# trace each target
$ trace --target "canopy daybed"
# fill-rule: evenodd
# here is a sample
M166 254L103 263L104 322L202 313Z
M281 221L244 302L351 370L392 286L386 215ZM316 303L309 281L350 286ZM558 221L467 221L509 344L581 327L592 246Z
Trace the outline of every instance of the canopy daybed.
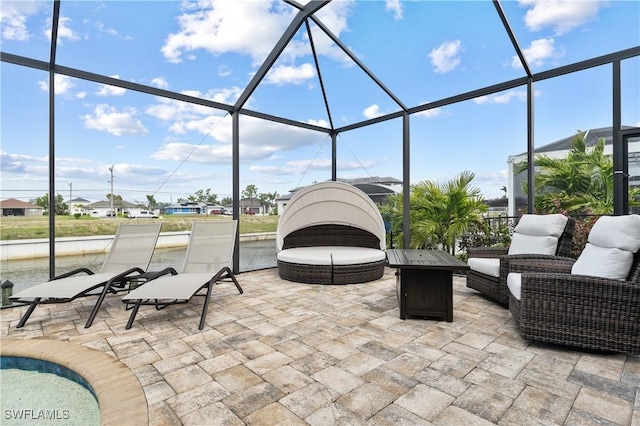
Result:
M378 209L369 196L359 189L346 183L331 181L311 185L297 192L286 206L279 220L276 237L278 270L281 278L292 281L317 284L347 284L367 282L382 278L386 261L386 235L382 217Z

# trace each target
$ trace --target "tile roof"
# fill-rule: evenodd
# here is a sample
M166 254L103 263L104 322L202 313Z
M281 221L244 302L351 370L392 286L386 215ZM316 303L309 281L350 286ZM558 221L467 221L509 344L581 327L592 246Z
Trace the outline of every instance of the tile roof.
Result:
M31 203L25 202L14 198L10 198L5 200L0 200L0 208L7 209L42 209L42 207Z

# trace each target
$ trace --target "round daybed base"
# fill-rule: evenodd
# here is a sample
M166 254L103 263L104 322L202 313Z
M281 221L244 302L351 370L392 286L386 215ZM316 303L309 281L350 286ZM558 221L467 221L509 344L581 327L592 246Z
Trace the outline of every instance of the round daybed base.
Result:
M279 276L283 279L296 282L312 284L319 284L338 285L363 283L379 279L383 276L386 260L362 264L342 265L323 265L303 264L280 261L277 262Z
M281 261L277 261L278 271L280 278L290 281L312 284L332 284L332 265L316 265L292 263Z

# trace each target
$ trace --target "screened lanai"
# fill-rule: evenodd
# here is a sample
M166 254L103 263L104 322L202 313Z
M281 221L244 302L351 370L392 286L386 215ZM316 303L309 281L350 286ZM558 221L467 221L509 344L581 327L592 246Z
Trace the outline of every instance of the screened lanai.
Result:
M505 1L352 1L230 0L203 2L135 1L76 2L62 1L3 1L1 5L2 197L26 201L48 194L52 212L57 194L97 201L115 193L134 203L152 198L169 204L206 188L233 203L233 217L243 220L240 204L245 188L253 184L262 193L280 193L318 181L384 175L403 180L404 229L409 229L409 185L424 180L444 181L463 171L471 171L485 199L500 198L508 184L508 157L526 152L530 164L536 149L586 129L612 127L614 164L615 214L627 213L628 158L640 149L640 3L635 1L581 2ZM48 220L52 271L55 263L55 215ZM533 206L533 190L528 191L528 210ZM243 253L241 248L235 256L235 270ZM533 167L527 180L533 184Z

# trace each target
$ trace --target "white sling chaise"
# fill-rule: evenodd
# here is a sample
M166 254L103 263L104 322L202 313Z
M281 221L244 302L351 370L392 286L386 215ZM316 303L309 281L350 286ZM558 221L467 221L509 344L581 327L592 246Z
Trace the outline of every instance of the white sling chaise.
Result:
M79 268L55 277L50 281L26 289L12 296L11 301L26 303L30 305L18 323L17 328L23 327L37 305L69 302L79 297L99 295L85 327L89 329L108 291L115 292L118 287L123 288L135 278L143 274L148 267L159 235L161 223L152 223L148 224L120 224L105 260L99 272L95 273L87 268ZM95 290L102 289L99 293Z
M158 310L173 304L188 303L195 295L206 296L200 319L199 329L203 330L213 287L218 281L231 279L241 295L243 292L231 269L237 229L237 220L231 221L210 221L194 222L192 228L184 263L181 274L171 267L159 272L157 276L124 297L122 301L128 305L134 305L126 329L131 327L141 305L154 305ZM207 290L205 294L198 294L203 288Z

